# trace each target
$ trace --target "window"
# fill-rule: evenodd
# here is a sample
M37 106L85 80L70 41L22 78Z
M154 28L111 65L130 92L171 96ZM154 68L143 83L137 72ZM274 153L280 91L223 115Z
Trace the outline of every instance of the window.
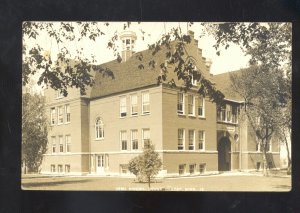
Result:
M65 166L65 172L68 173L70 172L70 166L71 165L67 164Z
M225 106L219 106L217 110L217 120L220 121L226 121L226 111Z
M194 174L195 173L195 169L196 165L195 164L191 164L190 166L189 164L189 170L190 174Z
M199 165L199 173L201 174L205 173L206 169L206 163L203 163Z
M59 152L63 152L64 151L63 148L63 136L59 136Z
M137 95L131 95L131 115L137 115L138 113L137 97Z
M132 150L138 150L138 131L136 130L131 130L131 136Z
M66 105L65 107L66 119L66 123L70 123L70 105Z
M52 138L51 136L52 146L52 153L55 153L56 151L56 138L54 135Z
M181 175L185 173L185 164L181 164L180 166L179 164L179 174Z
M267 143L266 148L267 153L268 152L272 152L272 140L270 139Z
M189 150L194 150L195 138L195 131L193 130L189 130Z
M55 165L53 164L51 164L51 172L55 172Z
M61 106L59 107L58 108L58 124L62 124L63 122L63 107Z
M194 112L195 106L194 101L195 103L194 96L192 95L188 95L188 115L194 115L195 113Z
M96 120L95 126L96 138L97 139L103 139L104 137L104 131L103 124L102 120L98 117Z
M71 136L70 135L66 135L65 137L66 143L66 152L71 152Z
M177 108L177 113L180 114L184 114L184 94L182 93L178 93Z
M143 144L144 148L148 148L150 144L150 129L143 129L142 137L143 141Z
M238 121L237 117L238 115L238 110L237 106L232 106L232 121L233 123L237 123Z
M150 105L149 92L143 92L142 95L142 114L149 114L150 112Z
M256 150L257 152L261 152L262 151L262 147L260 142L256 143Z
M227 115L227 122L232 122L231 118L232 120L232 106L230 105L228 105L227 112L226 111Z
M127 164L120 164L121 175L122 174L127 174L128 166Z
M58 173L62 173L63 171L63 165L58 165Z
M121 131L120 134L121 148L121 150L127 150L127 132L125 131Z
M184 148L184 129L178 129L178 150L183 150Z
M205 116L204 107L205 100L204 97L200 96L198 98L198 116L200 117L204 117Z
M204 151L205 149L205 135L204 131L199 131L198 134L199 141L197 142L199 142L199 146L198 147L200 151Z
M55 125L56 123L56 110L53 106L53 108L51 108L51 114L50 112L51 121L51 125Z
M127 113L126 101L126 97L124 96L125 97L121 97L120 100L120 117L126 117Z

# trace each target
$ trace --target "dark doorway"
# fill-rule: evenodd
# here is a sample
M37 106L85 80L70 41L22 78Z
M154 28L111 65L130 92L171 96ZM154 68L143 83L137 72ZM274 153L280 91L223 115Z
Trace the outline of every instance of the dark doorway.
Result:
M218 170L221 171L230 171L231 157L230 153L231 149L231 145L230 141L228 137L224 137L220 139L218 143Z

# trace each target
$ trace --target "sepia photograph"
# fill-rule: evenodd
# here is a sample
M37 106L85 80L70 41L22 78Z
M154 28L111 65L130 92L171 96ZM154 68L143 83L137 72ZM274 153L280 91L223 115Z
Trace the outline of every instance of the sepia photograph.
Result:
M221 191L266 192L287 192L292 190L292 145L291 137L292 127L292 24L288 22L77 22L54 22L24 21L22 25L22 123L21 184L22 190L99 191L176 191L217 192Z

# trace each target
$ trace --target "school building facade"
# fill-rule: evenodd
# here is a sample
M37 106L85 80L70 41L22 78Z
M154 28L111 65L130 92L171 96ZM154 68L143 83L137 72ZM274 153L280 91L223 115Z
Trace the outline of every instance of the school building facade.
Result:
M77 89L69 89L67 98L52 89L45 90L50 126L48 137L48 151L44 156L41 168L41 173L57 175L130 175L128 168L128 162L134 157L142 153L144 146L150 142L155 145L155 149L159 153L163 163L162 169L159 175L163 176L190 175L206 174L211 172L259 169L262 163L262 156L249 125L245 122L239 121L239 111L243 102L237 98L233 99L225 94L225 105L221 107L210 101L208 97L203 97L197 93L197 82L192 82L196 86L185 93L176 87L172 87L165 82L157 84L157 78L160 74L159 66L153 69L146 67L142 70L137 66L141 63L136 56L141 53L145 62L149 61L154 57L158 65L164 61L165 53L163 49L153 56L149 49L135 54L134 47L136 39L135 33L127 31L120 36L123 43L122 63L115 60L101 65L102 69L110 69L113 73L115 78L109 78L100 73L95 73L95 85L87 90L87 95L81 95ZM187 45L188 56L198 70L208 79L215 83L217 87L228 84L229 78L223 74L214 76L210 74L210 63L202 55L202 50L198 48L198 40L192 39L191 43ZM279 148L278 141L273 140L268 153L270 164L274 168L279 167ZM167 67L170 71L167 77L177 79L171 67ZM193 32L189 34L193 37Z

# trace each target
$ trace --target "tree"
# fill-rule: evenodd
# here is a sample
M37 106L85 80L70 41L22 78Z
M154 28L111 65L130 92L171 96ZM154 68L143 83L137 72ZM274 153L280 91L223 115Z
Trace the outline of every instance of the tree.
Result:
M100 72L113 78L113 70L102 69L101 66L95 66L96 61L94 56L88 57L84 54L83 48L78 48L75 55L71 53L66 43L80 41L86 39L95 41L105 34L105 30L109 25L109 23L88 22L61 22L57 23L37 22L23 22L23 55L22 74L23 86L28 83L30 76L35 75L37 72L41 73L37 84L44 84L56 90L60 90L66 97L67 93L67 88L72 87L79 88L81 93L85 94L87 88L94 85L94 81L92 71ZM186 61L187 55L186 47L191 41L190 35L183 33L180 26L178 26L162 36L158 41L153 44L149 44L149 50L151 50L153 56L163 48L167 48L166 57L167 63L174 66L174 71L177 75L179 80L184 81L183 88L185 91L192 87L192 79L200 81L199 92L203 95L207 95L213 101L218 102L222 100L224 96L221 92L217 90L209 80L204 78L201 72L196 72L191 64ZM37 45L30 48L26 46L28 40L33 41L37 39L41 34L45 34L50 38L54 40L58 48L58 52L57 59L53 60L49 55L44 47ZM143 55L138 55L141 62L138 66L141 70L145 68L144 63L150 68L155 68L157 65L162 72L157 78L157 83L166 82L176 87L173 79L167 79L167 68L165 63L157 64L155 58L144 62ZM122 60L118 52L118 31L114 35L107 43L107 48L112 50L119 63ZM128 22L124 24L123 30L127 28L132 23ZM141 29L142 34L146 33Z
M162 162L160 158L158 153L156 152L155 151L154 145L151 144L145 148L144 149L142 154L132 159L129 163L129 171L135 175L140 182L145 181L148 183L149 188L150 188L151 180L157 175L161 168L162 164Z
M45 113L45 100L43 96L36 94L26 93L22 95L22 166L24 166L24 173L31 172L38 172L40 166L42 162L43 155L47 149L47 119Z
M264 162L264 174L266 174L266 150L271 137L276 133L280 132L281 138L285 138L286 145L287 143L285 134L291 126L291 53L292 32L290 23L204 23L203 25L208 33L216 39L215 49L217 55L220 55L222 46L226 50L231 44L235 44L239 45L246 55L250 56L249 64L255 68L244 71L241 75L233 74L231 77L232 86L233 90L242 96L245 102L244 112L262 146L262 150Z

